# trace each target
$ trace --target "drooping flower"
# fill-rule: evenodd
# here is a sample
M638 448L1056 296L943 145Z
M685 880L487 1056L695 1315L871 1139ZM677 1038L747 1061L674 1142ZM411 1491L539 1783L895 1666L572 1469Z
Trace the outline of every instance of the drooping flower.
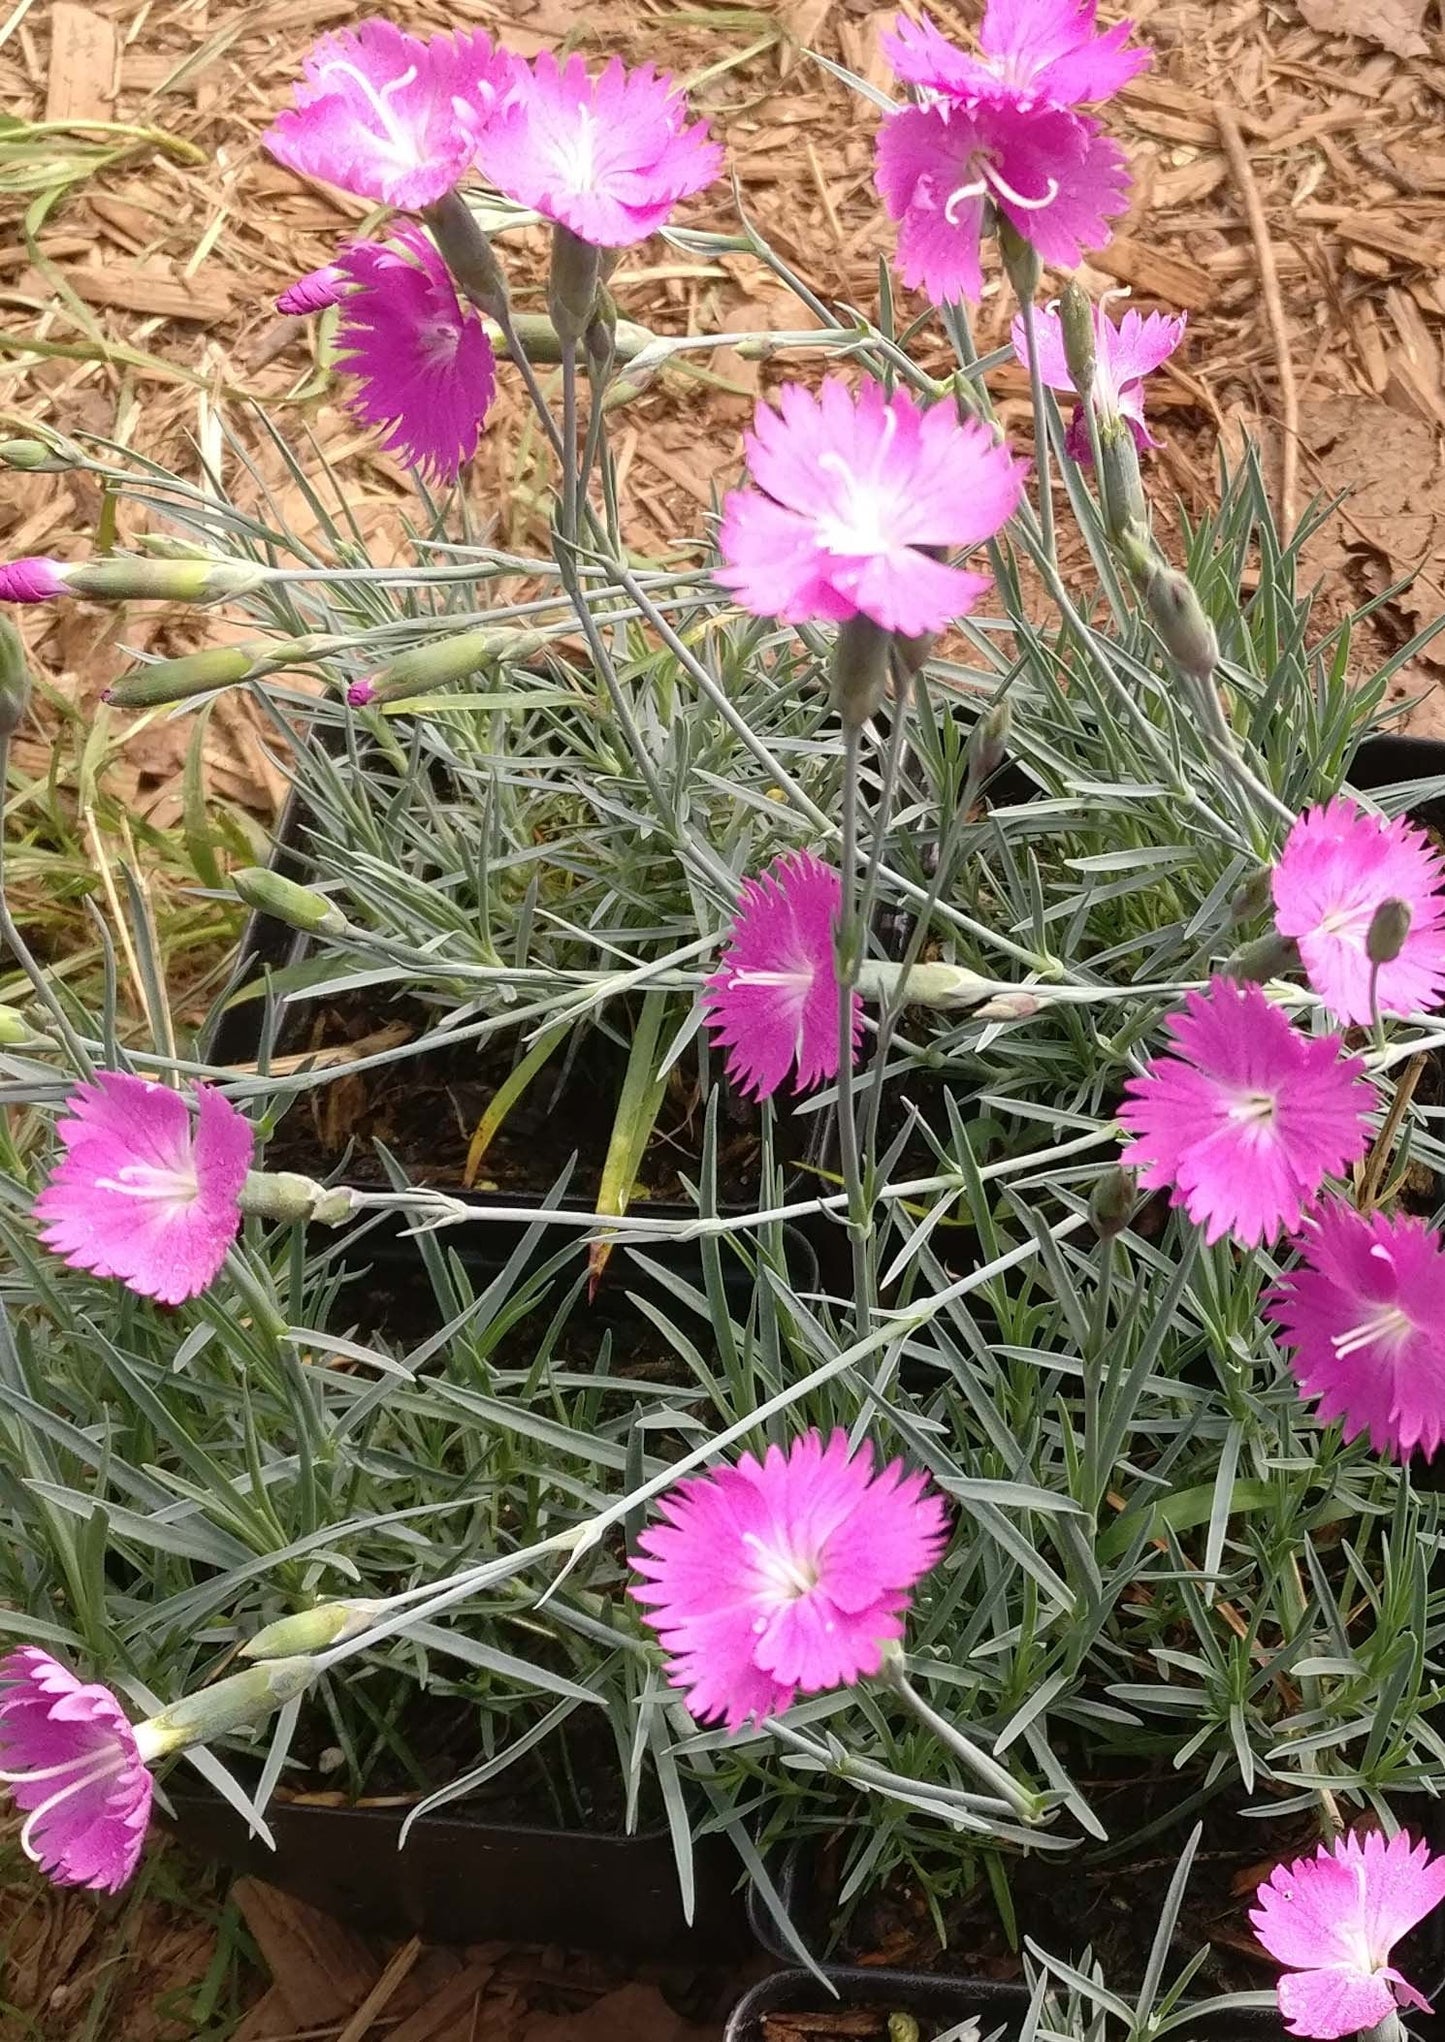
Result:
M27 556L0 565L0 600L22 603L44 602L65 593L68 585L61 569L65 564L44 556Z
M152 1800L151 1779L138 1735L117 1698L104 1685L83 1683L38 1647L22 1646L0 1659L0 1776L26 1818L19 1837L24 1854L56 1883L114 1892L124 1885L136 1868L144 1843Z
M842 621L861 612L885 629L913 634L940 629L969 610L989 584L986 578L933 559L924 547L973 549L1000 531L1021 500L1027 469L978 422L961 423L950 405L922 410L905 390L886 397L877 382L865 382L855 397L841 378L829 377L816 396L797 383L781 388L778 411L760 403L745 447L755 488L733 491L726 500L718 544L724 561L716 579L736 592L750 612L791 622Z
M1409 910L1409 928L1397 958L1379 967L1376 994L1381 1013L1407 1015L1439 1006L1445 983L1445 866L1423 831L1402 817L1391 820L1364 812L1344 797L1305 812L1291 828L1272 876L1277 928L1282 935L1295 938L1312 987L1341 1022L1370 1023L1372 965L1365 946L1376 911L1387 901L1400 901Z
M575 53L560 67L551 52L543 52L518 77L507 105L481 135L480 161L485 174L504 194L570 230L579 239L599 247L620 248L641 241L665 223L678 201L703 189L718 176L723 158L702 120L688 125L686 100L675 84L648 66L630 70L615 56L595 79Z
M897 1460L875 1474L869 1442L852 1455L841 1430L826 1442L812 1430L784 1450L772 1444L762 1462L746 1453L737 1464L679 1482L661 1501L662 1522L641 1535L633 1564L646 1583L631 1590L669 1655L668 1678L685 1692L697 1720L722 1719L730 1730L788 1709L797 1694L825 1691L879 1671L884 1644L902 1636L910 1589L936 1562L948 1537L945 1504L920 1472L906 1473Z
M898 260L904 283L924 290L937 304L981 297L980 245L990 203L1047 264L1070 268L1109 239L1108 222L1126 208L1129 179L1125 153L1089 119L1042 103L1028 111L1006 101L981 99L968 106L958 100L902 109L885 119L878 135L876 183L890 217L899 223Z
M1250 1247L1300 1225L1304 1208L1316 1197L1327 1174L1340 1171L1364 1152L1374 1091L1358 1058L1343 1057L1339 1037L1311 1038L1296 1030L1256 985L1216 978L1206 991L1187 994L1184 1013L1167 1020L1172 1050L1154 1059L1145 1074L1129 1078L1118 1122L1137 1138L1124 1157L1147 1190L1171 1187L1171 1203L1184 1208L1211 1244L1227 1233Z
M1311 1220L1303 1246L1305 1261L1287 1274L1266 1302L1305 1396L1318 1397L1321 1422L1339 1419L1347 1441L1366 1431L1373 1449L1406 1458L1416 1447L1431 1458L1445 1435L1445 1242L1419 1218L1378 1214L1366 1218L1341 1199L1330 1199Z
M1279 2007L1290 2033L1327 2042L1373 2028L1402 2005L1430 2013L1430 2004L1390 1963L1393 1946L1445 1899L1445 1857L1432 1858L1427 1847L1401 1832L1389 1839L1374 1830L1362 1838L1354 1832L1287 1866L1278 1866L1258 1889L1250 1920L1265 1951L1290 1968L1277 1983Z
M1140 451L1160 444L1146 426L1143 378L1167 360L1181 344L1187 317L1155 313L1145 316L1130 308L1116 324L1101 303L1092 308L1095 342L1095 375L1090 398L1101 425L1115 418L1125 421ZM1062 321L1055 307L1034 310L1035 339L1044 384L1057 391L1070 392L1075 389L1065 356ZM1074 460L1087 464L1092 459L1086 410L1082 404L1076 407L1068 429L1066 445ZM1027 366L1028 354L1022 316L1014 320L1011 338L1017 359Z
M983 99L1009 103L1026 110L1041 103L1069 109L1109 98L1151 61L1148 49L1124 47L1134 25L1127 20L1101 33L1095 31L1096 0L989 0L978 33L980 56L973 56L952 45L925 13L917 24L900 15L893 34L881 38L882 51L898 77L930 93L971 104Z
M474 161L478 139L511 91L520 61L495 47L481 30L435 35L424 41L380 18L323 36L305 58L295 106L279 115L263 139L270 152L289 169L333 184L366 198L410 211L434 204L459 182Z
M337 367L357 381L346 402L355 416L383 432L382 446L413 468L440 480L454 479L472 455L495 392L495 358L481 318L460 303L447 267L427 236L416 226L402 225L389 242L355 241L342 251L335 265L343 280L337 343Z
M719 966L705 981L703 1015L716 1043L729 1049L728 1074L740 1089L760 1099L775 1093L795 1067L794 1090L806 1091L837 1075L839 1064L839 995L833 933L841 908L840 874L806 851L781 855L761 874L743 883L738 911ZM855 1051L862 1032L862 1002L853 996L853 1035Z
M102 1072L69 1095L68 1116L58 1122L57 1133L65 1154L34 1203L42 1242L72 1266L121 1281L137 1293L174 1306L206 1289L220 1268L240 1225L239 1195L252 1161L254 1138L250 1124L218 1091L202 1082L195 1087L196 1123L185 1097L169 1087L121 1072Z

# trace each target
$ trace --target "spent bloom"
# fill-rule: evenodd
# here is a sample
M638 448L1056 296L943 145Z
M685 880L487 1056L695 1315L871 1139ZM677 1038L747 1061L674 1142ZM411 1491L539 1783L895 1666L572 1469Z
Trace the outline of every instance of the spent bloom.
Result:
M729 1050L727 1072L738 1088L760 1099L775 1093L796 1066L794 1090L806 1091L837 1075L839 1064L839 995L833 932L841 910L841 875L806 851L781 855L760 875L744 881L738 911L718 968L705 981L703 1014L715 1041ZM862 1003L853 995L853 1038L855 1053L862 1028Z
M1167 1020L1171 1051L1155 1058L1143 1075L1130 1077L1118 1122L1136 1138L1124 1158L1148 1191L1170 1186L1172 1205L1183 1206L1211 1244L1227 1233L1250 1247L1299 1227L1304 1209L1316 1197L1327 1174L1339 1171L1363 1154L1368 1139L1367 1118L1375 1096L1360 1059L1342 1057L1339 1037L1311 1038L1296 1030L1256 985L1216 978L1206 991L1187 994L1184 1012Z
M1140 451L1159 444L1146 425L1143 379L1173 354L1183 338L1187 316L1156 313L1145 316L1130 308L1116 323L1101 304L1094 305L1095 376L1090 399L1101 425L1113 420L1125 421ZM1056 391L1071 392L1075 387L1066 362L1062 321L1058 310L1052 306L1034 310L1035 337L1043 383ZM1087 463L1091 458L1087 414L1082 403L1075 410L1067 434L1067 450L1076 461ZM1019 362L1029 361L1022 316L1015 319L1011 338Z
M115 1892L130 1878L140 1858L150 1814L152 1790L142 1738L115 1696L101 1684L85 1684L37 1646L22 1646L0 1660L0 1777L26 1817L19 1838L24 1854L55 1882Z
M1313 1218L1303 1245L1304 1260L1281 1281L1266 1303L1304 1395L1319 1398L1320 1421L1340 1420L1347 1441L1366 1431L1373 1449L1406 1457L1417 1447L1431 1458L1445 1435L1445 1243L1421 1220L1407 1216L1362 1215L1341 1199L1330 1199Z
M1426 1845L1401 1832L1388 1840L1377 1831L1362 1837L1354 1832L1318 1849L1315 1856L1277 1867L1258 1889L1250 1919L1261 1944L1273 1958L1291 1968L1278 1980L1278 2003L1289 2033L1325 2042L1373 2028L1404 2005L1430 2013L1430 2004L1389 1962L1393 1946L1445 1899L1445 1857L1432 1858Z
M239 1195L251 1164L254 1138L250 1124L217 1090L203 1083L195 1086L195 1121L185 1097L171 1088L126 1073L104 1072L74 1090L56 1130L65 1154L34 1203L42 1241L71 1266L123 1281L134 1292L174 1306L205 1290L219 1270L240 1225Z
M921 1474L891 1463L875 1474L870 1443L851 1454L845 1433L836 1430L827 1442L814 1430L793 1441L787 1453L774 1443L761 1462L748 1453L735 1465L681 1481L661 1499L662 1522L641 1535L634 1564L646 1583L631 1590L669 1655L668 1678L685 1692L697 1720L722 1719L730 1730L786 1710L798 1694L825 1691L879 1671L883 1645L902 1636L910 1588L936 1563L948 1535L944 1501Z
M286 167L375 201L411 211L435 203L458 183L474 162L478 138L508 95L521 68L519 60L494 47L484 31L461 31L420 40L381 18L323 36L304 59L294 107L280 114L264 137L266 147Z
M990 0L978 31L979 55L973 56L949 42L925 13L917 24L899 16L893 34L882 37L882 50L899 78L937 97L970 105L982 101L1009 104L1024 112L1039 104L1067 108L1108 99L1151 61L1147 49L1125 47L1133 26L1128 20L1101 33L1095 32L1096 0Z
M905 390L888 397L871 379L854 395L841 378L829 377L816 395L796 383L781 388L778 411L760 403L745 444L754 487L732 492L726 500L719 538L723 564L716 576L754 614L791 622L842 621L861 613L885 629L914 634L940 629L968 610L989 585L986 578L936 560L925 548L973 549L996 534L1019 506L1027 470L980 422L961 423L949 404L922 410Z
M481 135L480 161L485 174L504 194L566 228L580 240L604 248L622 248L643 240L665 223L678 201L703 189L718 176L724 158L702 121L688 124L686 101L674 83L648 66L630 70L615 56L595 78L576 54L560 66L550 52L542 52L530 67L519 67L507 104Z
M1295 938L1312 988L1341 1022L1370 1023L1372 966L1366 944L1376 912L1388 901L1400 902L1408 910L1409 926L1398 956L1379 967L1375 991L1381 1013L1406 1015L1438 1006L1445 984L1445 865L1424 832L1403 817L1392 820L1365 812L1343 797L1303 813L1291 828L1272 876L1277 928L1282 935Z

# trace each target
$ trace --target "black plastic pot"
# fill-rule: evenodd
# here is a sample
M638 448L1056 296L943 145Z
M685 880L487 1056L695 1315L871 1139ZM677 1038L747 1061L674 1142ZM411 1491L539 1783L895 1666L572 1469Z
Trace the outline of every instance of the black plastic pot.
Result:
M328 1807L274 1801L266 1813L276 1851L251 1834L242 1815L206 1789L174 1782L167 1789L175 1811L174 1832L186 1848L237 1873L256 1877L358 1929L380 1934L418 1934L429 1942L465 1944L496 1939L604 1950L639 1960L712 1961L736 1957L749 1943L736 1854L725 1838L701 1835L693 1844L696 1901L693 1925L684 1918L671 1841L665 1830L626 1837L488 1823L440 1812L417 1820L400 1848L405 1809Z
M1352 760L1346 775L1348 785L1367 793L1386 787L1416 780L1423 781L1445 777L1445 740L1410 736L1380 734L1363 739ZM1409 810L1412 817L1425 827L1445 832L1445 794L1420 802Z

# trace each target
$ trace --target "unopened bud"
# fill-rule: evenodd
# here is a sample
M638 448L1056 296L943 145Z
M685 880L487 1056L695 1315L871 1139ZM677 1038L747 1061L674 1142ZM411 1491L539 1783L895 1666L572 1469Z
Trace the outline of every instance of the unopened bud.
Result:
M0 618L0 741L8 740L19 728L27 712L31 691L31 677L24 645L17 630L8 618Z
M1270 909L1273 903L1273 876L1271 868L1261 868L1244 880L1230 898L1229 917L1232 925L1241 926L1255 920Z
M249 867L236 870L231 876L232 887L241 900L253 910L274 917L294 929L338 937L349 927L345 914L322 893L291 880L268 868Z
M526 662L549 642L543 633L494 627L441 636L407 650L386 666L352 684L347 697L355 707L358 690L366 690L362 699L370 704L432 692L482 671Z
M0 1004L0 1047L15 1047L30 1043L34 1038L34 1032L21 1011L9 1005Z
M271 578L274 570L260 564L211 558L171 559L130 556L114 556L66 566L62 573L70 593L99 601L160 600L204 604L229 596L247 593Z
M997 214L997 237L1005 271L1021 304L1031 304L1037 293L1042 273L1041 261L1037 250L1020 233L1001 209Z
M600 250L559 223L553 226L551 261L547 291L548 313L563 345L574 345L584 337L593 318L600 286Z
M882 706L888 691L893 634L859 612L842 623L838 632L830 674L832 704L848 729L858 730Z
M916 963L906 969L901 963L875 959L861 960L855 979L856 990L864 1000L880 1004L891 1003L945 1010L972 1006L986 993L991 982L963 967L940 961Z
M302 1175L288 1172L249 1172L244 1180L238 1201L242 1213L277 1222L318 1224L332 1227L344 1224L355 1211L355 1194L346 1186L326 1187Z
M1379 904L1371 920L1366 939L1366 954L1371 964L1378 967L1393 962L1401 955L1411 927L1412 912L1408 902L1392 896Z
M1244 983L1262 984L1298 969L1300 964L1300 954L1296 940L1281 935L1274 929L1238 948L1226 959L1221 969L1222 976Z
M615 300L606 288L599 285L592 315L586 328L585 347L589 374L595 384L606 384L617 358L616 339L618 316Z
M1187 576L1159 561L1143 590L1149 617L1170 655L1186 673L1202 681L1209 681L1219 661L1218 643L1212 623L1208 619Z
M239 684L252 675L258 659L271 649L266 640L209 648L177 658L162 660L130 670L104 691L103 699L114 706L131 709L156 707Z
M149 1764L160 1756L216 1738L265 1719L279 1706L305 1692L316 1674L316 1662L307 1655L269 1661L249 1668L187 1696L135 1728L136 1743L143 1759Z
M23 472L53 472L70 471L81 465L77 459L37 440L23 439L0 441L0 465Z
M994 1023L1015 1022L1032 1018L1042 1010L1045 1001L1036 994L1022 990L992 996L974 1009L972 1018Z
M1118 545L1132 529L1146 539L1150 528L1150 515L1142 484L1137 446L1128 423L1117 417L1099 419L1100 479L1106 527L1111 538Z
M423 217L452 278L466 299L491 319L505 321L508 304L508 292L504 274L489 241L457 188L453 188L434 204L423 209Z
M966 759L967 775L970 786L979 787L996 773L1005 761L1008 741L1012 730L1012 710L1008 697L999 700L977 721L968 741Z
M1065 361L1073 388L1080 400L1087 403L1094 383L1096 370L1096 333L1095 312L1091 301L1076 281L1071 279L1065 286L1059 299L1058 310Z
M1089 1217L1095 1233L1102 1241L1114 1238L1128 1227L1138 1201L1138 1188L1136 1172L1121 1165L1115 1165L1096 1181L1089 1201Z
M384 1605L374 1600L326 1602L280 1619L263 1628L239 1648L242 1657L253 1660L271 1660L301 1653L312 1653L367 1631Z

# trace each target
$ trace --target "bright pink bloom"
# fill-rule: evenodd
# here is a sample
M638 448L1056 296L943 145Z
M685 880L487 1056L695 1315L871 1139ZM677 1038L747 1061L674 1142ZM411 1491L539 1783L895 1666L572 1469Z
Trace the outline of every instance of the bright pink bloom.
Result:
M345 283L337 341L337 366L357 380L347 406L358 418L384 432L382 446L413 468L440 480L453 480L473 454L496 388L493 348L479 316L460 303L446 265L420 227L402 225L388 242L355 241L343 250L335 266Z
M27 603L46 601L66 592L67 583L62 571L63 564L46 557L29 556L0 565L0 600Z
M1131 308L1117 325L1099 303L1093 310L1096 367L1091 400L1099 423L1125 420L1140 450L1160 445L1146 427L1143 378L1167 360L1180 345L1186 326L1186 315L1149 314L1146 318ZM1057 391L1074 391L1064 351L1061 319L1055 308L1035 308L1035 337L1044 384ZM1076 406L1067 434L1067 449L1075 460L1085 464L1092 459L1086 410L1082 404ZM1028 356L1022 315L1014 319L1011 337L1017 360L1027 365Z
M795 1091L809 1090L837 1074L839 1063L839 995L833 933L841 908L841 876L809 852L780 855L761 875L743 882L739 908L718 969L705 980L703 1016L717 1044L729 1047L728 1074L740 1089L760 1099L776 1092L796 1064ZM853 1035L855 1052L862 1028L862 1004L853 996Z
M350 684L346 692L346 703L352 707L360 707L369 706L376 698L378 691L376 684L368 677L362 676Z
M350 281L345 272L335 264L329 264L303 275L279 294L275 301L277 311L285 315L298 316L310 315L339 303L346 294Z
M1173 1052L1155 1058L1144 1075L1129 1078L1118 1122L1137 1138L1124 1157L1147 1190L1172 1187L1171 1204L1183 1207L1211 1244L1227 1233L1250 1247L1300 1225L1304 1207L1316 1197L1327 1173L1338 1172L1365 1152L1374 1093L1359 1058L1342 1057L1339 1037L1311 1038L1296 1030L1256 985L1215 978L1206 993L1188 993L1185 1013L1167 1020Z
M1346 1440L1367 1431L1373 1449L1406 1458L1418 1446L1429 1459L1445 1436L1445 1243L1418 1218L1376 1213L1367 1219L1341 1199L1330 1199L1313 1218L1302 1247L1305 1258L1270 1295L1266 1304L1305 1396L1318 1397L1320 1421L1341 1420Z
M973 57L949 42L925 13L917 24L900 15L893 34L882 37L881 48L898 77L938 96L971 104L984 100L1011 103L1025 110L1041 103L1068 109L1111 97L1151 61L1148 50L1123 48L1134 25L1126 21L1100 34L1095 32L1096 0L989 0L978 34L980 57Z
M1365 945L1375 911L1388 900L1401 900L1410 911L1410 927L1399 957L1379 968L1376 992L1381 1013L1405 1015L1438 1007L1445 986L1445 865L1425 834L1403 817L1392 820L1364 812L1348 799L1338 798L1304 813L1292 826L1272 876L1277 926L1281 934L1296 939L1312 987L1339 1020L1366 1025L1372 1020L1370 995L1372 968Z
M55 1883L116 1892L133 1874L143 1847L151 1806L151 1779L134 1730L119 1700L103 1685L82 1683L47 1652L24 1645L0 1660L0 1777L27 1818L19 1835L23 1852Z
M948 1536L945 1504L920 1472L905 1474L898 1460L874 1474L871 1444L850 1455L846 1434L836 1430L826 1444L811 1430L784 1451L772 1444L761 1463L748 1453L736 1464L681 1481L661 1501L662 1522L642 1534L633 1564L647 1583L631 1590L669 1655L668 1678L687 1693L689 1709L699 1721L722 1718L730 1730L788 1709L799 1692L814 1693L854 1682L880 1669L884 1643L902 1637L910 1587L936 1563Z
M93 1082L76 1087L56 1131L66 1153L35 1202L41 1241L73 1267L120 1280L137 1293L174 1306L205 1290L219 1270L240 1225L239 1195L252 1160L254 1137L249 1123L217 1090L203 1083L195 1086L196 1123L184 1096L170 1088L123 1072L100 1072Z
M1389 1840L1376 1830L1362 1836L1354 1832L1287 1866L1277 1866L1257 1892L1250 1920L1265 1951L1290 1969L1278 1982L1279 2007L1290 2033L1326 2042L1372 2028L1402 2005L1430 2013L1430 2004L1389 1962L1394 1945L1445 1899L1445 1857L1431 1858L1428 1848L1402 1831Z
M423 42L385 20L375 19L323 36L303 60L303 80L296 89L296 106L280 114L263 139L270 152L288 168L376 201L411 211L434 203L461 181L474 160L478 138L510 92L520 61L493 47L483 31L438 34Z
M725 563L716 576L753 614L791 621L842 621L862 612L884 628L913 634L940 629L969 609L989 585L987 579L931 558L924 547L973 549L997 533L1020 504L1027 469L978 422L960 423L951 404L924 410L902 389L887 398L876 382L866 381L855 397L841 378L829 377L816 397L800 384L786 384L779 393L779 411L760 403L745 447L755 488L735 491L726 500L718 544Z
M575 53L560 68L553 54L544 51L520 77L510 102L481 137L480 163L487 177L506 195L569 229L579 239L604 248L624 247L641 241L665 223L677 202L714 182L724 158L701 121L688 126L686 100L671 80L647 66L629 71L616 56L595 79Z
M1006 102L981 100L970 106L957 102L902 109L885 120L878 135L876 183L890 217L899 222L898 257L903 280L940 303L981 296L980 245L989 201L1036 251L1043 263L1070 268L1109 239L1108 221L1124 210L1130 181L1124 151L1089 119L1043 104L1028 112Z

